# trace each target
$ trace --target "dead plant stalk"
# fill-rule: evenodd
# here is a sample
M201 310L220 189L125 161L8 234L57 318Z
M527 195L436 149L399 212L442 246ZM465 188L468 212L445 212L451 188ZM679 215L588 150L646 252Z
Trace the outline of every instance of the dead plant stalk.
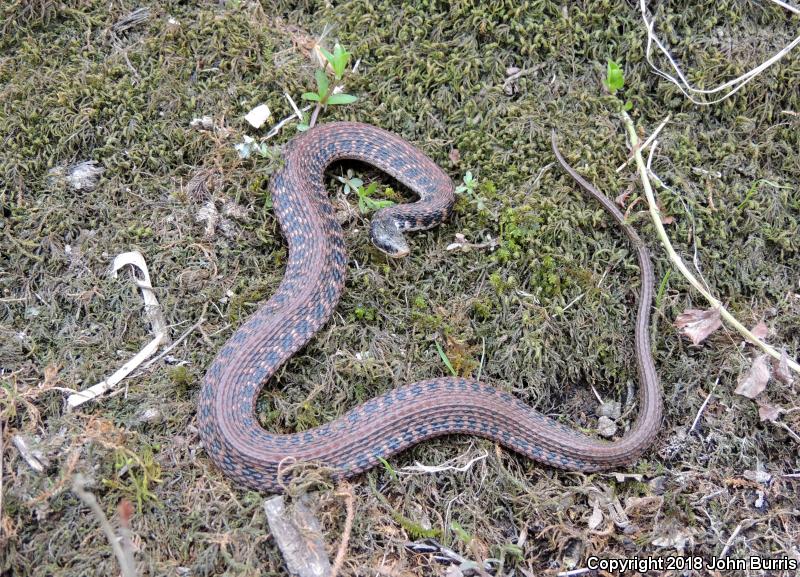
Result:
M345 482L339 489L335 495L344 498L346 509L346 517L345 524L340 543L330 575L330 577L337 577L343 565L353 525L355 509L354 503L355 499L352 487Z
M88 506L99 523L103 532L110 544L119 564L122 577L137 577L137 573L129 540L119 539L105 514L97 501L96 497L86 488L87 482L81 474L76 474L73 480L72 490L86 506Z
M622 117L629 136L630 142L649 208L649 212L658 236L673 264L689 283L708 301L712 308L718 310L723 320L738 332L747 340L775 359L781 360L781 353L757 337L731 314L703 285L688 268L673 247L661 220L661 216L649 178L646 164L641 152L640 142L633 121L626 112L622 110ZM788 358L788 367L800 374L800 364Z

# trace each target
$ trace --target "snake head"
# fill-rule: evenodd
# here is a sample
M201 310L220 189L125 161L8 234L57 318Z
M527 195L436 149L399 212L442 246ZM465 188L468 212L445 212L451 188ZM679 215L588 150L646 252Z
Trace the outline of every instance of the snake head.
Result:
M395 220L390 217L382 217L378 216L372 220L370 230L370 235L372 243L380 250L389 256L395 258L401 258L409 255L410 249L404 235L400 230Z

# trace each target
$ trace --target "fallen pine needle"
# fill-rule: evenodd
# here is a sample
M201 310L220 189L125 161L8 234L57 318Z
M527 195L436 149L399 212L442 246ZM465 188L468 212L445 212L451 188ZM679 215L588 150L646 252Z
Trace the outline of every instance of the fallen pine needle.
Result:
M710 400L719 381L719 377L718 377L711 391L709 392L701 406L689 430L690 433L694 431L696 428L702 415Z

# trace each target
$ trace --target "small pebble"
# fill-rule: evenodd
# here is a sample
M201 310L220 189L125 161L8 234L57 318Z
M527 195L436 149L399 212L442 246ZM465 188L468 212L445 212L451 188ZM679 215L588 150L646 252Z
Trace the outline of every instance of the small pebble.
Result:
M615 435L617 430L617 426L615 422L611 419L605 416L601 416L598 420L597 428L598 432L601 436L609 438Z

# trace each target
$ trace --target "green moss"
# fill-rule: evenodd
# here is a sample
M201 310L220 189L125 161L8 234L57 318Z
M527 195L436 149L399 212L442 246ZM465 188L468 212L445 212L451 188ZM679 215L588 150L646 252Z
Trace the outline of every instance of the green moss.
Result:
M558 266L555 260L552 256L548 255L542 258L538 267L535 268L530 280L531 286L535 288L544 298L551 298L561 294L562 284L562 280L561 275L562 267Z
M173 384L178 387L185 387L192 383L194 379L188 368L184 365L180 365L175 367L169 368L168 375Z
M436 539L441 538L442 532L441 530L432 528L428 529L404 516L397 511L392 512L392 517L408 534L410 539L414 540L431 538Z
M492 311L493 305L491 300L487 299L479 299L472 302L472 308L473 312L478 319L483 320L487 320L490 316Z
M772 342L795 354L800 348L796 274L800 267L800 167L797 162L800 60L785 57L720 106L695 107L646 63L641 18L635 8L606 0L581 3L388 0L164 3L146 21L122 33L112 28L133 6L89 0L11 0L0 5L0 135L0 353L9 437L34 422L53 463L41 476L12 460L4 511L16 530L0 558L0 573L112 574L118 568L83 507L68 489L69 456L78 454L78 470L96 470L119 485L95 488L109 517L121 496L136 497L134 479L114 470L115 450L87 439L87 424L130 423L140 405L156 403L170 418L113 439L135 455L149 445L164 482L147 486L162 508L144 508L133 524L139 534L160 536L147 542L148 572L164 575L184 566L193 574L281 574L285 566L273 542L263 540L263 513L257 500L229 485L198 447L194 431L199 380L224 341L278 287L288 258L268 189L284 144L296 131L291 121L271 140L268 158L240 159L233 148L244 136L263 137L242 118L251 107L266 102L273 111L269 126L294 113L283 93L298 98L315 83L308 49L324 30L326 47L339 40L362 62L345 86L360 102L324 112L321 119L366 121L400 134L422 149L457 182L468 169L478 178L473 197L459 195L452 219L433 230L409 235L413 254L406 260L392 261L371 247L360 215L343 224L350 261L346 290L331 322L267 384L257 404L258 420L273 432L292 432L316 426L395 386L447 374L432 339L441 344L458 374L471 374L482 357L481 377L575 428L597 407L593 392L625 402L637 371L631 352L638 280L635 256L615 224L555 165L548 141L554 127L567 160L611 198L630 191L626 209L639 195L631 170L615 171L629 154L611 100L597 82L609 57L622 63L637 126L647 134L669 114L652 166L670 189L656 189L678 251L688 260L695 254L708 284L748 326L766 318ZM755 411L726 411L740 402L730 395L746 362L733 341L715 336L698 348L678 339L671 321L684 309L704 306L673 273L653 315L654 351L673 429L695 414L717 378L721 381L703 415L701 436L691 436L674 459L661 456L674 431L665 433L634 469L647 477L694 472L655 520L636 519L643 536L603 542L609 555L649 555L653 535L663 523L685 526L706 519L729 535L749 512L701 497L760 462L776 475L790 472L795 453L780 429L759 425ZM437 520L449 502L471 518L470 531L493 551L505 551L528 522L524 559L532 571L560 563L567 540L583 531L591 511L576 504L574 517L557 515L555 504L584 487L581 477L536 467L520 457L478 441L475 455L489 454L465 472L402 476L406 463L445 463L468 450L470 439L434 439L389 460L401 479L390 487L394 508ZM711 87L755 66L796 37L796 21L770 2L744 11L741 3L704 1L660 4L656 13L657 30L697 86ZM59 366L57 387L100 381L151 338L142 317L140 295L124 275L112 280L107 271L115 255L135 248L143 253L174 339L203 316L205 321L170 353L184 364L169 368L159 364L135 378L126 391L85 412L64 413L61 392L43 386L45 367ZM397 526L423 538L381 509L372 496L360 496L347 564L377 568L386 552L414 574L424 561L397 545ZM49 171L92 159L106 169L95 191L71 191ZM247 209L208 236L196 213L208 201ZM639 203L628 214L651 248L658 280L670 269ZM362 165L352 165L368 182L377 181L394 202L411 198L402 185ZM38 523L29 523L31 507L18 505L59 485L64 473L63 492L36 503ZM444 250L460 232L472 243L499 242L466 252ZM771 532L768 514L749 529L753 549ZM788 409L796 404L788 389L770 386L770 402ZM188 184L201 170L214 175L206 191ZM215 130L196 130L189 122L206 114L214 118ZM712 555L719 543L697 539L694 554ZM794 506L779 492L771 496L775 510ZM333 509L323 512L326 529L342 517ZM788 542L797 531L791 524L779 538ZM508 67L525 71L510 83ZM635 405L619 424L630 426Z
M377 316L377 312L374 308L362 306L357 306L354 310L353 315L356 320L363 321L371 322L376 320Z

